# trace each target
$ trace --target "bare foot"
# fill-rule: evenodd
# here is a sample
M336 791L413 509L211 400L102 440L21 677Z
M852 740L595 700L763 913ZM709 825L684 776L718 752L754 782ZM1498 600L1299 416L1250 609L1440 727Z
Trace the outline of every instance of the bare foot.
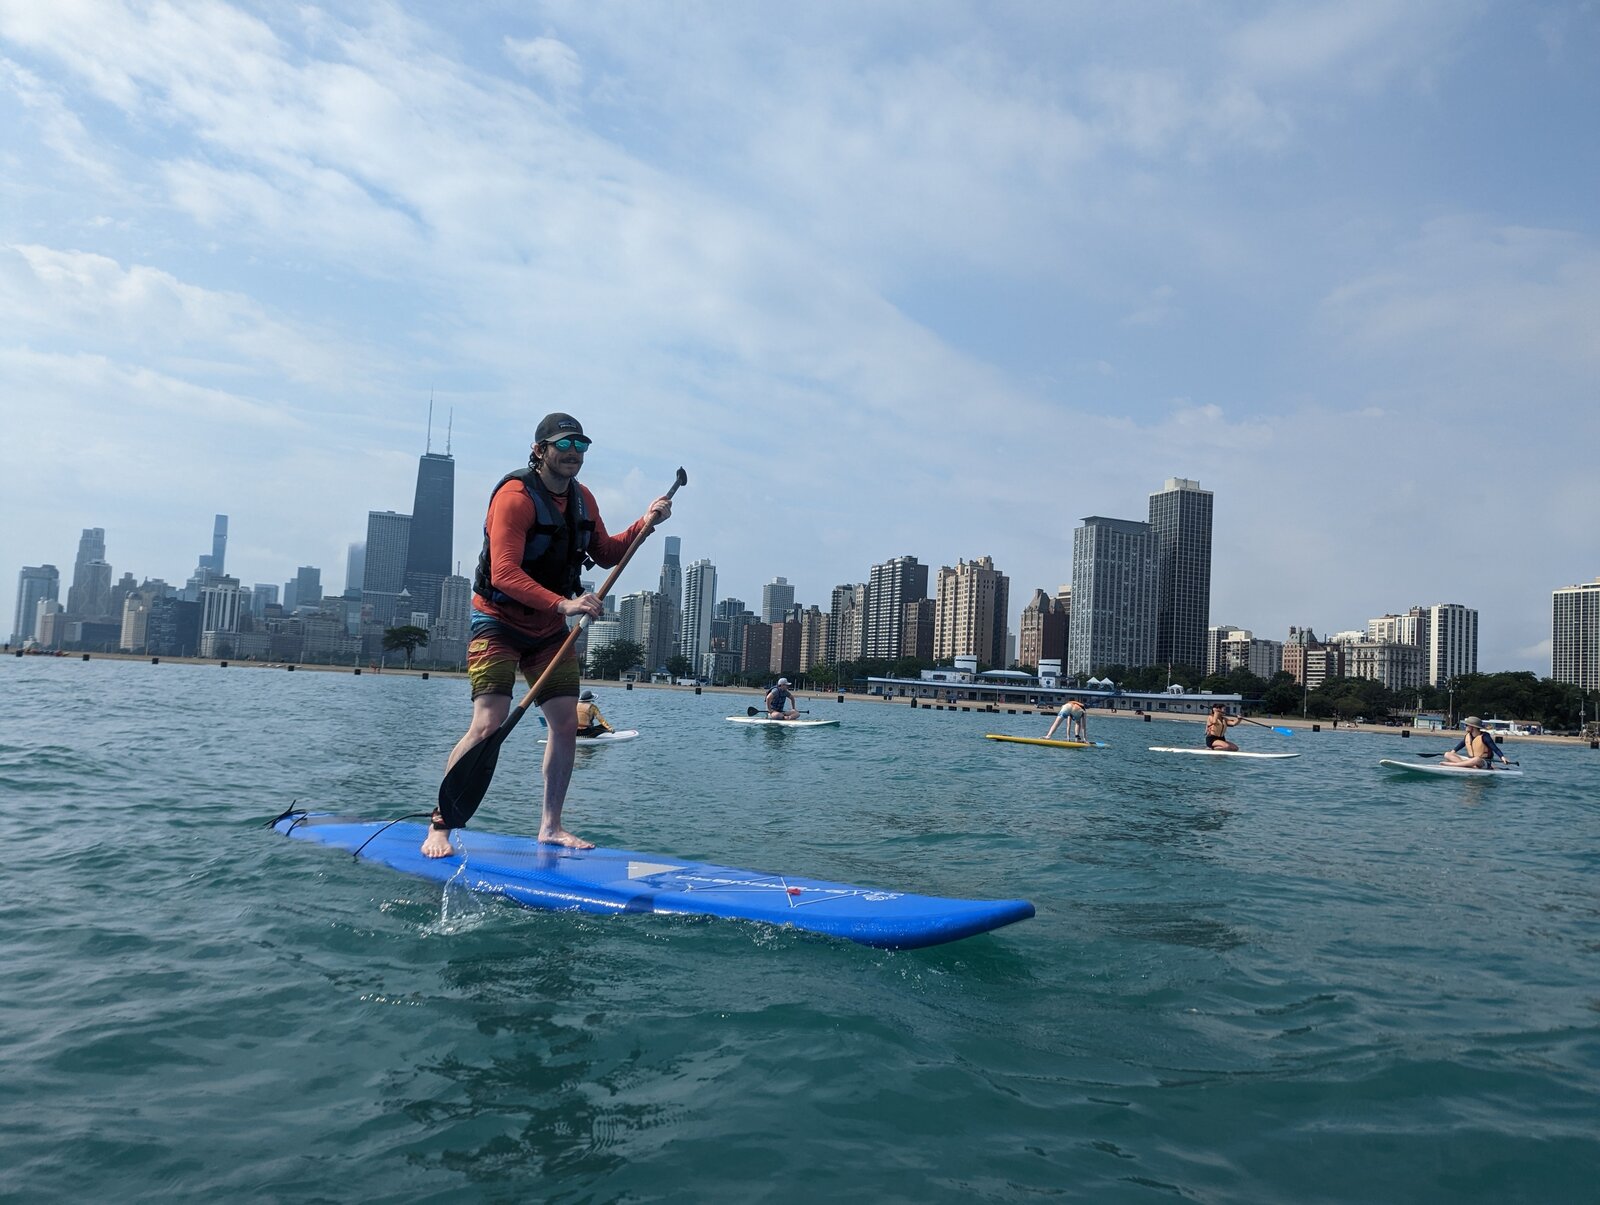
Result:
M586 850L595 848L594 843L585 840L563 829L559 829L549 833L541 831L538 838L540 843L553 844L577 850Z
M450 856L454 852L448 830L435 829L430 827L420 850L426 857L437 858Z

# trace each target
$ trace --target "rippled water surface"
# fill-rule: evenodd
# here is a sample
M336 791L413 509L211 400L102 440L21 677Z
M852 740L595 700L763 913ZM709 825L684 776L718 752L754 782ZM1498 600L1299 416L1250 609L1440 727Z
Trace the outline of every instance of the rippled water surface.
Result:
M1382 735L1248 731L1248 748L1303 750L1297 761L1239 764L1150 753L1147 745L1193 743L1193 726L1092 718L1102 750L1066 752L985 742L984 731L1042 735L1047 719L813 700L839 728L777 732L724 723L755 697L600 688L606 716L644 739L581 754L566 817L571 828L607 845L936 894L1033 899L1039 916L996 933L925 951L887 952L742 922L538 912L468 897L270 833L262 826L291 803L387 817L427 807L469 710L460 680L12 657L0 659L0 789L8 825L0 933L0 1197L9 1200L867 1201L1594 1202L1600 1175L1600 752L1514 744L1528 777L1499 783L1396 777L1376 760L1444 746ZM531 833L539 732L532 720L512 735L476 827Z

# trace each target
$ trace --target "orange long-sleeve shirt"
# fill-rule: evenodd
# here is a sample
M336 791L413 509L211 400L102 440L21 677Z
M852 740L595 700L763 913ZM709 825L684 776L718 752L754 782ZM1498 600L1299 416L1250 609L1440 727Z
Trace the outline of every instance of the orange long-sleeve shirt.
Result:
M500 487L491 500L485 523L489 541L491 576L495 588L515 601L496 603L474 593L473 607L528 635L536 638L559 634L568 626L558 608L563 596L537 583L520 568L528 534L536 524L536 509L521 481L511 480ZM617 536L607 533L593 495L586 487L576 483L583 492L585 508L594 525L587 553L597 565L608 568L618 564L645 523L643 517ZM556 505L564 514L568 499L565 495L555 497Z

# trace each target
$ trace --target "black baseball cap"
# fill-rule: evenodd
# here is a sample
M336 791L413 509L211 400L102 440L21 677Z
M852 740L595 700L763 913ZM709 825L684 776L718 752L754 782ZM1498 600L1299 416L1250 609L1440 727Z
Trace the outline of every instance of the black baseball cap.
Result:
M545 416L540 422L536 431L535 442L540 443L565 436L574 436L587 438L579 421L571 415L560 412L554 412Z

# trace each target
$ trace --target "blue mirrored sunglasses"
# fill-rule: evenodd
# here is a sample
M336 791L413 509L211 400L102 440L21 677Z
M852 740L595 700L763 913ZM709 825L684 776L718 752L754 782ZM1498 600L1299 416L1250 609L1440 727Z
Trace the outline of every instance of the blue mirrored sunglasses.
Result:
M582 437L563 437L563 438L547 442L560 451L576 450L583 454L592 446L592 441Z

